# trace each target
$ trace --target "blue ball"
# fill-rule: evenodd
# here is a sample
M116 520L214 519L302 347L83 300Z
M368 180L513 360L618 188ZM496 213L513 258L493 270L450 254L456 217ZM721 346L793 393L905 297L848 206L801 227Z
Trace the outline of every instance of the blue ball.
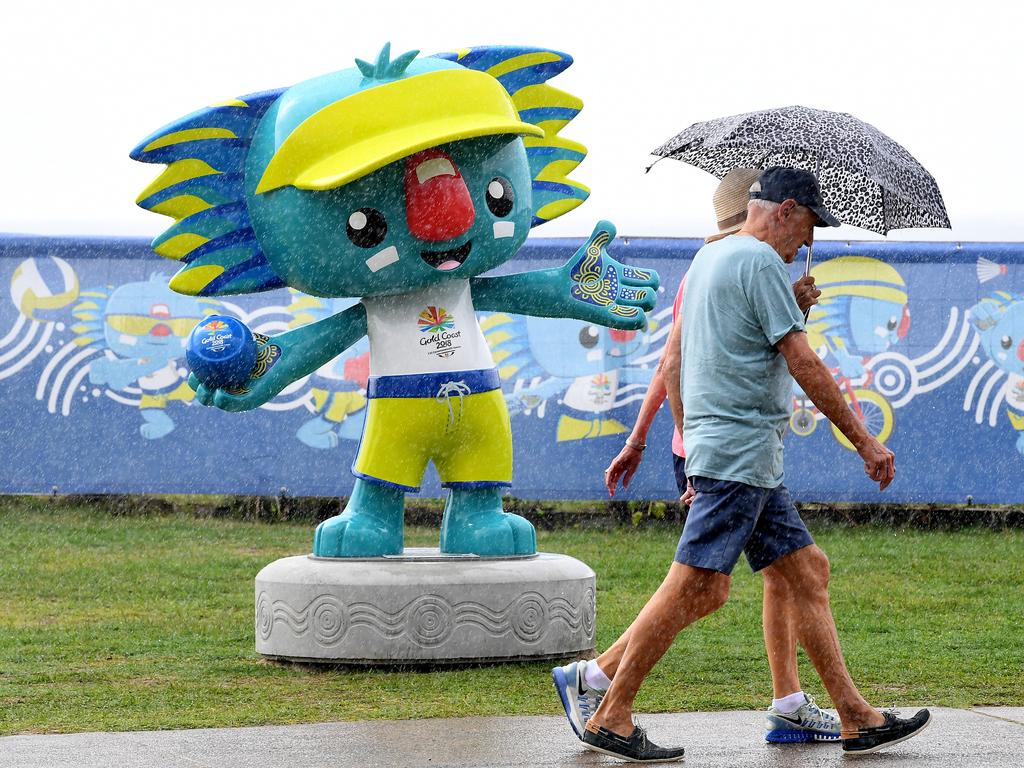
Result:
M189 368L204 385L211 389L229 389L240 388L248 382L256 362L258 346L249 328L239 320L233 317L220 315L211 315L200 322L190 334L186 346L186 361Z

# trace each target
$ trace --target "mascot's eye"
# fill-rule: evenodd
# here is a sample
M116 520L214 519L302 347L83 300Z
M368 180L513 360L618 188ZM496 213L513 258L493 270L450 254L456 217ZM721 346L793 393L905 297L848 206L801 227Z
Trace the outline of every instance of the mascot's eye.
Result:
M586 326L579 332L579 343L585 348L590 349L594 347L598 344L600 337L598 329L593 326Z
M486 203L489 210L495 215L501 217L507 216L512 210L515 196L511 184L505 179L501 177L496 177L489 182L486 192Z
M894 331L897 329L899 322L898 318L892 316L887 323L887 327L889 331Z
M1000 344L1003 349L1009 349L1012 345L1012 338L1009 336L1003 336L1000 340Z
M381 212L372 208L360 208L350 215L347 224L347 235L354 244L362 248L371 248L382 242L387 233L387 221Z

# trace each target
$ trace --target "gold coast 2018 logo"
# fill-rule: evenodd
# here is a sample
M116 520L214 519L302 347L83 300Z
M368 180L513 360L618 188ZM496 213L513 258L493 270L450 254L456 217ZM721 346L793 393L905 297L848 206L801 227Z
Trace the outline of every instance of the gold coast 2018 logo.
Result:
M426 333L438 333L438 332L451 329L454 325L454 318L444 307L427 306L419 315L418 323L420 331Z
M206 333L201 340L202 345L208 345L209 350L215 352L221 352L226 348L226 344L232 339L232 335L227 324L222 321L216 320L212 320L204 325L202 330Z
M420 337L419 343L422 347L429 348L428 354L446 357L452 356L459 346L452 342L461 336L461 331L452 331L455 325L455 318L443 307L428 306L419 314L418 325L421 332L428 335Z

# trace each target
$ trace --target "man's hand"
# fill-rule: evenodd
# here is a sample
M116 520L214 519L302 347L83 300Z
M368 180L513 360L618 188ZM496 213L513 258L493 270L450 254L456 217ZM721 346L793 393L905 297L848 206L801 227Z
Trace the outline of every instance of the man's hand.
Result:
M605 482L610 497L614 497L619 479L622 478L623 488L627 490L630 481L642 461L642 452L628 445L624 445L619 453L604 472Z
M821 291L815 287L815 277L806 274L796 281L793 285L794 296L801 311L805 313L813 306L818 303L818 299L821 295Z
M879 483L879 491L884 490L892 481L895 475L894 458L894 453L881 444L877 439L872 436L868 435L866 440L857 448L858 453L863 460L865 473L871 480Z
M687 507L690 507L696 495L696 492L689 478L687 480L687 486L685 491L680 498L680 502Z

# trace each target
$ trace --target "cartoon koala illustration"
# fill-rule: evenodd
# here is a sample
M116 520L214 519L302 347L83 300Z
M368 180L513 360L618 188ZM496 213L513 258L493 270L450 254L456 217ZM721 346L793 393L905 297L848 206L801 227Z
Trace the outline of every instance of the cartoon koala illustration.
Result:
M183 366L184 344L191 331L204 316L214 311L214 302L178 294L168 289L165 275L155 274L147 281L126 284L118 287L87 290L81 293L81 301L71 311L77 322L72 329L78 333L77 345L102 345L105 354L90 362L89 382L119 391L134 386L141 390L140 413L144 422L140 427L140 434L147 439L163 438L176 427L167 410L168 403L176 401L190 403L195 395L187 383L187 372Z
M981 339L981 345L993 363L1009 377L1006 387L1007 416L1014 429L1020 433L1016 443L1017 450L1024 457L1024 296L1003 291L999 291L983 299L969 310L969 316Z

